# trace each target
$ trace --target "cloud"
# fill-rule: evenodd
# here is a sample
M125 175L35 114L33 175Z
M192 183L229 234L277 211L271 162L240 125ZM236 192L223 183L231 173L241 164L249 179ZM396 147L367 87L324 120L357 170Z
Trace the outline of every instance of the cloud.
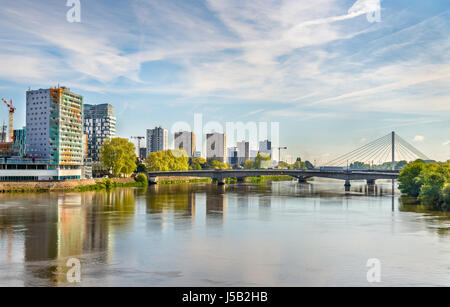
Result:
M425 136L422 136L418 135L414 137L413 141L416 142L423 142L425 138L423 137Z
M448 141L447 141L443 143L442 142L442 146L446 146L450 145L450 140Z

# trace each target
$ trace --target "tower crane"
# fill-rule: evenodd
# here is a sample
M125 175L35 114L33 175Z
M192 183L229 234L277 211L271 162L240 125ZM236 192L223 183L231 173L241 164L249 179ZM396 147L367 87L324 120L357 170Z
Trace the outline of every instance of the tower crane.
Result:
M13 106L13 102L11 99L9 103L5 98L2 98L2 101L6 104L9 109L9 131L7 140L10 142L12 142L13 134L13 124L14 114L16 110L17 109Z

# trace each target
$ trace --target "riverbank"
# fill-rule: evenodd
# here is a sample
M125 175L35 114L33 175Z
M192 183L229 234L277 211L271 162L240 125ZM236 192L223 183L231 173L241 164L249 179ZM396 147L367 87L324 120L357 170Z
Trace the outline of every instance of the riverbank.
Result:
M0 182L0 193L17 193L40 192L67 191L98 190L93 188L93 187L97 186L103 182L104 178L100 178L96 179L72 180L63 181L41 182ZM110 180L114 183L116 187L123 186L137 186L142 185L131 178L114 178Z
M102 190L106 188L135 187L140 187L146 185L141 182L137 182L134 178L111 178L111 183L105 184L105 179L101 178L95 179L75 180L44 182L0 182L0 193L26 193L37 192L76 191L82 192L87 191L93 191ZM157 177L157 183L164 185L171 184L194 183L211 183L214 181L210 178L192 177ZM244 180L245 183L261 183L265 181L289 181L293 179L291 176L262 176L260 177L249 177ZM237 183L237 178L227 178L226 183L230 184Z

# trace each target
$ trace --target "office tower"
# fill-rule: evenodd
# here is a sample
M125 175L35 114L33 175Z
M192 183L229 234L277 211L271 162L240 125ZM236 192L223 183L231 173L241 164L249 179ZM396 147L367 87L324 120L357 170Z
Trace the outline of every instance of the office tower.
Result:
M239 142L237 142L238 153L239 155L238 164L240 165L244 165L246 161L250 159L250 149L249 142L243 141Z
M83 133L83 96L71 92L67 87L59 87L47 89L29 90L26 94L26 123L27 145L27 155L37 158L50 160L50 164L54 165L58 165L62 168L70 168L75 165L83 165L83 159L82 141Z
M237 166L239 163L239 152L238 147L231 147L227 149L227 160L228 165L233 166Z
M226 136L225 134L217 133L211 133L206 135L207 143L207 151L206 155L207 159L213 159L221 162L225 162L226 156Z
M102 104L96 105L84 104L84 132L87 136L87 158L91 159L95 162L100 161L100 152L105 140L112 138L115 134L116 119L114 115L114 109L112 105L108 104Z
M272 155L272 146L271 141L265 140L266 141L259 142L259 151L260 153L264 153Z
M153 129L147 129L147 154L160 151L167 150L168 146L168 132L167 130L162 128L163 127L156 127Z
M191 132L184 131L182 132L176 132L174 136L175 136L174 142L175 146L175 149L184 149L186 152L189 158L190 158L194 157L196 142L195 133Z

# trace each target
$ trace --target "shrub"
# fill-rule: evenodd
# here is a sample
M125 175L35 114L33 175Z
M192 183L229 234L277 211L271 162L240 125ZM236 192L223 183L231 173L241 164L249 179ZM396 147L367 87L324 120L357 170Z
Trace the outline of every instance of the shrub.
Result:
M143 185L148 185L148 180L146 175L141 173L139 174L135 177L135 181Z

